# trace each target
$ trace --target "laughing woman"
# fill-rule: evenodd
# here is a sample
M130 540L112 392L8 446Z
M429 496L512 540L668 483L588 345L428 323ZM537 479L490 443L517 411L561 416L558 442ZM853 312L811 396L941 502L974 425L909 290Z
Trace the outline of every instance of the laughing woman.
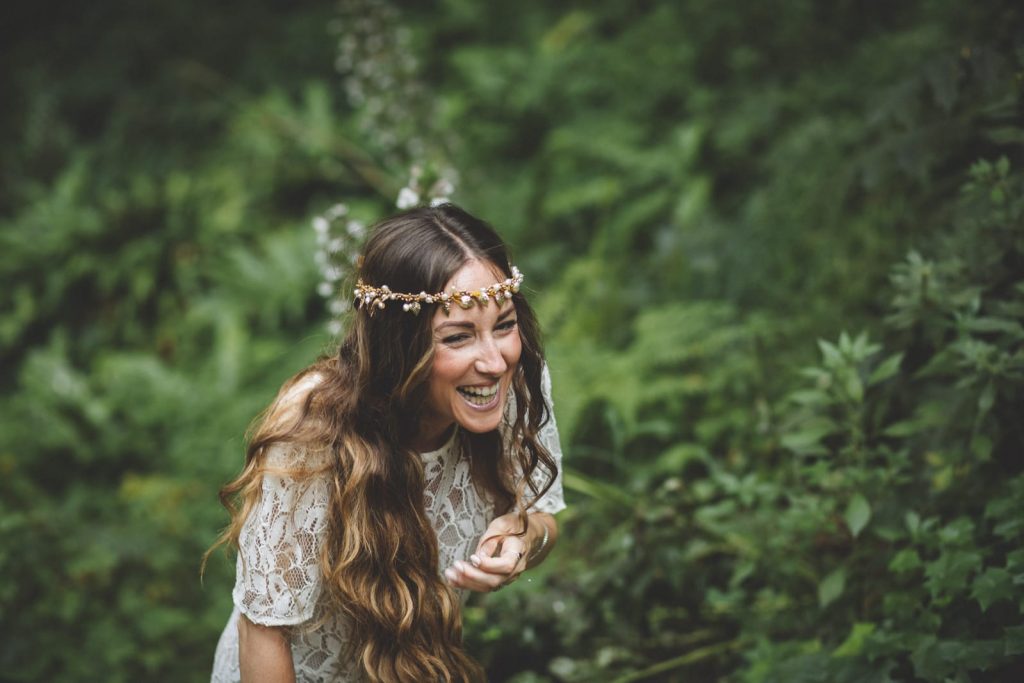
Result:
M543 560L559 535L554 515L564 507L559 469L561 454L550 402L550 384L535 316L519 290L523 275L509 263L505 247L493 228L449 203L406 212L376 225L364 250L356 291L357 309L339 350L291 378L262 416L249 444L244 471L221 491L232 520L216 545L229 544L238 550L232 614L217 646L213 683L272 681L479 681L484 673L462 646L461 604L468 591L494 592Z

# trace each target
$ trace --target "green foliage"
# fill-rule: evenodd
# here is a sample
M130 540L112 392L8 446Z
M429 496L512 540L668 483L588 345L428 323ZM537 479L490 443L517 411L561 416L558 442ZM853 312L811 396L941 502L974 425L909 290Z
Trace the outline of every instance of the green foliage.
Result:
M526 581L466 607L466 636L495 681L715 680L732 682L1003 681L1020 679L1024 644L1024 473L1019 455L1024 429L1024 189L1018 8L1012 3L674 3L498 4L446 0L429 8L403 3L436 118L423 129L455 133L451 156L463 179L455 199L495 223L511 241L546 331L570 502L556 553ZM374 155L382 147L342 103L328 30L332 4L155 5L146 16L106 0L77 7L60 26L35 9L4 45L14 67L0 133L0 280L6 295L0 314L0 623L9 624L0 651L2 680L206 680L215 642L230 610L231 563L217 556L201 586L198 559L225 520L215 492L241 465L243 431L281 383L326 346L308 218L340 199L364 220L386 213L408 171Z
M605 483L570 471L566 486L584 497L567 521L566 543L589 550L564 558L545 584L561 598L549 605L536 587L501 597L513 603L497 614L520 613L525 633L539 620L554 632L527 642L542 657L545 643L555 642L548 674L559 680L635 680L631 671L653 677L686 667L694 677L728 676L746 681L945 680L1009 680L1019 669L1020 596L1024 482L1017 453L1024 384L1021 380L1021 277L1020 263L1024 176L1005 170L979 178L988 164L975 164L956 208L955 224L928 260L915 252L893 269L893 311L885 344L842 333L837 342L819 341L820 363L801 370L802 384L777 401L761 438L751 426L753 412L726 427L736 450L724 450L698 428L706 413L719 414L711 395L733 404L756 395L760 387L741 384L737 395L728 394L728 380L703 394L705 382L684 381L701 372L720 378L756 375L748 345L758 324L742 324L713 306L678 304L638 316L631 344L602 358L577 345L562 367L562 395L582 394L602 409L588 412L578 399L559 413L574 420L574 468L594 467L592 438L615 446ZM907 303L921 281L905 274L930 263L933 272L949 272L939 313L930 303L914 310ZM635 417L645 405L656 405L655 414L672 417L676 429L653 430ZM966 352L981 342L988 347L982 363ZM697 429L680 429L684 415Z

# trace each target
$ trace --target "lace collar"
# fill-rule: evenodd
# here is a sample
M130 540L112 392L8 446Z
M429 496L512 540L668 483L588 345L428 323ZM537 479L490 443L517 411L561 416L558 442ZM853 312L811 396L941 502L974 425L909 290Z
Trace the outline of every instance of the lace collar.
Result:
M426 452L420 454L421 460L425 463L433 462L442 457L451 453L455 446L456 438L459 430L458 423L454 424L449 437L444 444L438 449Z

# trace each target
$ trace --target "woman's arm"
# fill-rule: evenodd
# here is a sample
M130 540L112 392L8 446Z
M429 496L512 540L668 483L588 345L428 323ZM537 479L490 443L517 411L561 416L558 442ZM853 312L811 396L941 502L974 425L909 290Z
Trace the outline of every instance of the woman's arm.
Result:
M320 453L301 444L291 443L273 443L263 452L267 469L263 473L260 496L241 529L233 600L240 613L237 624L239 647L239 670L242 683L294 683L296 679L291 650L290 629L313 619L322 589L322 583L318 559L327 528L326 511L330 502L327 477L308 473L309 468L320 466Z
M530 541L528 546L529 550L527 557L528 562L526 568L535 567L545 559L558 539L558 525L554 515L544 512L535 512L528 515L529 528L527 536Z
M239 657L241 683L296 683L289 639L283 627L274 627L255 624L244 615L238 617Z

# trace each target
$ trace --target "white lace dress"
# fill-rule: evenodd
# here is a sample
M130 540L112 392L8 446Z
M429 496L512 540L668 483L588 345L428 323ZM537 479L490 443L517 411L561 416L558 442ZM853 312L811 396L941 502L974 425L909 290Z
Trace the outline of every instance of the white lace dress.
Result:
M255 623L270 626L291 625L290 636L294 668L298 683L336 683L362 680L357 664L342 657L348 635L348 625L342 616L326 613L322 601L318 554L325 535L328 488L324 477L311 477L304 481L268 473L264 476L261 499L246 521L240 533L232 613L217 645L211 683L234 683L240 680L237 623L240 613ZM457 559L467 560L494 515L493 506L480 495L471 482L468 458L463 457L454 433L442 448L422 455L425 472L425 509L439 540L439 569L443 571ZM559 465L559 474L551 488L529 510L556 513L564 508L561 476L561 449L553 414L539 437ZM266 451L269 465L283 469L314 465L327 454L310 451L294 444L276 444ZM544 397L551 408L550 377L545 367L543 381ZM541 483L546 473L536 472L534 476Z

